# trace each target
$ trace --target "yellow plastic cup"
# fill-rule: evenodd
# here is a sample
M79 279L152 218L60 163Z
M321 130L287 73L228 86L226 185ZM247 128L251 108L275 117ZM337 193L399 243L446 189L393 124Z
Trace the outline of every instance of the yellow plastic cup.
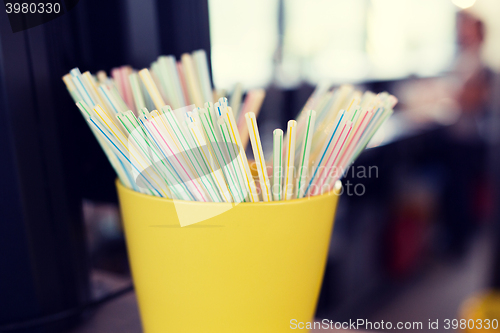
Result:
M464 301L461 306L459 312L459 320L458 324L462 331L469 333L498 331L500 323L500 292L496 290L486 290L481 293L473 295Z
M340 181L333 192L315 197L286 201L263 203L241 203L219 215L212 213L226 204L176 201L146 195L130 190L117 181L117 186L128 251L143 327L145 333L202 333L206 332L223 333L257 333L270 332L275 333L292 331L290 321L307 322L313 319L323 277L340 187ZM204 214L213 217L185 227L180 226L177 212L191 212L198 217Z

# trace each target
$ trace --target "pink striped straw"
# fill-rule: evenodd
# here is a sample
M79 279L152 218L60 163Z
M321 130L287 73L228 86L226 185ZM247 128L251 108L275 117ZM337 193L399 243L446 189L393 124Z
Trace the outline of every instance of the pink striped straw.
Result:
M317 184L321 179L321 183L320 186L316 187L314 191L313 195L317 195L318 191L323 185L326 179L334 165L334 163L341 151L341 147L345 144L345 142L347 139L351 130L352 130L352 123L350 124L346 134L343 141L340 146L340 147L337 152L337 153L331 163L329 163L331 158L332 157L335 150L341 139L343 134L346 129L348 122L346 122L336 142L329 155L325 164L326 168L321 171L321 172L317 180ZM322 175L327 167L329 169L325 176L322 180Z
M113 68L111 71L111 75L113 78L115 82L117 88L119 92L123 97L124 93L124 90L122 84L121 73L120 68Z
M344 165L345 164L349 162L348 159L349 159L352 152L358 142L360 137L363 133L370 120L373 115L373 111L369 111L367 112L366 112L360 124L353 135L352 139L351 140L348 144L341 157L339 160L339 166L343 167Z
M174 153L170 146L167 142L154 123L151 119L148 119L148 121L155 129L158 134L169 150L172 155L180 166L189 179L190 181L194 186L204 202L207 202L207 200L198 187L187 171L185 169L183 165Z
M137 116L137 113L135 109L135 102L134 102L132 90L129 79L128 80L128 75L132 73L132 68L128 66L124 66L120 68L120 74L121 84L123 91L123 95L125 102L130 110L132 110Z
M177 70L181 85L183 95L186 102L186 104L185 106L192 104L194 102L190 101L185 78L184 73L183 67L181 62L177 62L176 64Z

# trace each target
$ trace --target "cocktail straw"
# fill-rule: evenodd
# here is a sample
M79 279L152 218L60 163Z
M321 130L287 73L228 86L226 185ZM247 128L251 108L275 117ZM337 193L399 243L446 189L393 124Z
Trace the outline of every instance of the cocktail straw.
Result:
M113 94L117 100L119 95L121 97L118 99L123 99L123 104L120 105L120 109L127 110L134 109L132 98L132 94L128 79L128 75L132 72L130 66L123 66L121 67L112 69L111 74L114 80L114 85L116 88L116 95L114 92Z
M155 84L148 69L146 68L139 71L139 75L151 98L152 99L157 110L159 110L165 105L166 105Z
M366 91L362 96L360 100L360 105L363 109L367 108L370 104L374 102L374 100L377 96L376 94L370 91Z
M93 101L102 106L109 115L110 113L108 109L107 110L98 92L97 85L97 84L89 71L85 71L81 76L83 84L85 88L91 96Z
M139 190L135 183L134 178L130 175L128 170L125 165L121 163L110 146L108 142L99 134L97 128L93 127L88 123L89 126L108 159L122 182L127 186L139 192ZM90 116L90 109L86 103L82 100L76 103L77 106L86 121Z
M304 135L302 143L302 147L300 155L300 162L298 170L297 181L297 198L302 198L305 192L307 186L306 182L309 168L309 157L311 148L312 138L314 131L316 112L313 110L309 110L308 113L306 129Z
M208 195L211 201L220 201L218 196L213 187L213 182L210 175L205 171L203 169L202 165L204 164L200 157L195 154L196 147L190 144L188 140L188 136L183 132L182 127L170 108L169 106L162 107L162 113L160 117L164 124L165 128L172 130L175 137L175 142L180 143L179 151L185 160L185 164L192 170L197 177L195 181L199 183Z
M296 119L297 123L297 135L299 138L303 136L307 125L307 119L309 114L309 110L313 109L317 112L316 116L319 117L324 109L325 103L326 105L331 98L332 93L327 91L330 85L325 80L317 86ZM296 157L300 155L298 153L296 150ZM299 145L296 149L300 149Z
M283 131L280 129L275 129L273 132L273 186L272 191L274 196L274 200L278 201L282 200L282 186L283 158L282 160L283 154L282 150L283 146Z
M75 103L81 100L82 100L82 98L75 85L71 78L71 74L67 74L63 76L63 80L65 84L67 89Z
M128 80L129 78L130 85L132 92L136 111L135 114L137 117L139 110L146 107L143 95L140 86L139 78L137 74L138 73L132 73L133 74L130 74Z
M70 72L72 80L84 102L90 107L94 107L97 103L92 98L89 92L84 86L83 79L80 70L77 68L73 68Z
M113 68L111 71L111 75L114 81L119 92L122 96L125 96L125 93L121 76L122 72L121 74L120 68Z
M150 69L150 73L153 80L161 96L166 104L167 104L171 103L167 96L166 93L165 87L163 82L161 73L159 69L159 65L157 61L154 61L151 65Z
M166 185L165 190L168 198L174 197L179 198L180 196L175 189L173 180L175 177L158 154L157 150L150 143L146 133L131 110L127 111L127 112L118 114L117 117L127 132L129 142L133 141L136 146L141 150L143 155L147 160ZM171 192L175 193L173 196Z
M96 73L96 75L97 79L100 84L106 84L108 79L106 72L102 70L101 70Z
M190 145L184 132L183 131L181 126L169 106L164 106L159 114L155 109L151 114L153 117L157 115L163 127L169 134L176 148L176 151L180 156L192 176L192 182L196 184L200 188L199 193L210 196L210 201L218 200L213 195L212 183L205 176L200 163L195 155L193 149L195 148Z
M177 74L179 78L180 85L184 101L185 101L185 105L183 106L189 105L194 103L194 102L190 97L188 91L187 83L186 81L185 72L183 66L181 62L176 62L176 66Z
M109 86L110 85L105 85L101 84L98 89L99 96L103 102L104 106L104 108L108 113L110 116L118 114L118 113L126 111L121 106L116 99L115 95L112 92Z
M206 109L202 109L198 108L197 110L208 143L215 160L217 167L223 170L227 184L234 202L240 202L244 201L245 196L241 194L241 190L237 182L236 176L233 172L233 165L229 162L231 162L224 152L223 141L215 136L218 131L211 121L209 113Z
M159 78L161 83L162 83L166 98L169 102L171 106L175 109L181 108L183 105L178 99L174 81L174 78L172 78L168 68L168 62L167 57L163 56L159 56L157 61L158 71Z
M239 165L243 168L242 176L245 187L249 193L249 197L252 202L258 202L259 200L253 177L250 170L244 146L243 146L238 128L231 108L227 106L227 99L222 97L219 102L219 106L216 106L219 117L219 122L221 118L225 125L220 127L222 129L227 129L232 144L238 149L237 153L236 150Z
M111 94L114 98L115 102L117 103L119 112L123 112L128 110L130 109L126 104L123 98L120 94L116 86L116 84L111 83L106 86L108 87Z
M319 194L327 178L332 171L337 171L334 169L335 163L337 159L344 144L352 129L353 123L350 121L346 121L342 127L339 135L335 143L326 160L325 164L325 168L321 170L316 181L317 185L315 189L312 193L314 195Z
M228 190L228 188L221 169L219 165L215 166L215 159L211 152L203 134L202 133L199 126L200 121L197 113L193 113L192 115L188 115L190 122L188 126L193 139L197 145L201 160L204 164L207 174L213 176L213 182L215 183L219 194L220 192L221 201L226 202L232 202L232 198Z
M242 146L245 150L247 146L249 138L248 133L249 135L248 129L246 125L245 116L246 113L252 112L258 117L263 101L265 97L265 91L262 89L255 89L248 92L243 105L242 110L239 114L237 125L240 132Z
M323 146L327 137L323 133L329 133L334 126L336 126L336 117L333 117L331 113L324 119L322 123L318 123L318 128L315 133L312 141L313 145L312 149L315 153L319 147ZM337 107L334 105L345 104L346 116L345 120L349 119L354 122L356 119L351 119L353 115L356 117L359 104L359 99L357 95L347 101L348 97L345 96L352 91L349 86L344 90L344 103L334 103L332 107ZM340 95L336 98L342 99L343 95ZM335 109L334 113L338 113ZM329 109L328 113L332 112ZM313 156L317 156L314 153Z
M208 62L206 54L204 50L198 50L191 53L194 60L196 70L198 74L198 77L201 87L204 102L213 102L213 94L211 86Z
M121 67L121 78L123 83L124 91L124 101L127 106L131 110L135 113L137 113L137 110L135 106L133 94L131 85L128 77L133 71L131 67L129 66L125 66Z
M325 131L328 132L334 124L333 121L336 117L338 113L342 108L343 104L350 101L348 101L349 95L351 95L354 89L351 85L344 85L339 88L338 93L336 97L329 110L326 110L325 117L319 124L318 122L318 127L316 133L317 134L321 133Z
M200 85L191 55L185 52L181 57L182 66L184 70L184 78L185 76L187 90L190 97L190 101L200 108L204 104Z
M204 106L208 113L213 126L216 127L217 122L218 118L218 114L216 110L215 109L213 104L209 102L205 102ZM220 141L220 134L221 133L217 132L217 137Z
M352 130L352 134L350 137L350 141L343 146L345 146L342 151L339 158L335 163L339 168L341 172L337 178L335 174L331 177L333 178L326 181L327 184L332 183L333 179L337 179L341 177L343 172L348 164L350 160L351 156L354 152L354 150L357 145L362 134L370 120L373 115L373 111L367 110L363 115L363 117L360 117L361 119L360 125L356 128Z
M89 72L82 73L76 68L63 77L63 81L123 184L139 192L179 200L190 200L210 202L229 202L287 200L318 194L332 189L334 184L366 146L385 120L391 115L397 99L387 93L359 92L350 84L331 91L329 82L320 83L303 107L296 120L288 122L286 137L281 129L273 131L273 178L269 177L256 119L265 95L264 90L250 90L240 108L242 94L241 85L237 85L231 98L232 110L226 97L212 98L218 94L226 95L223 89L212 90L210 76L205 52L201 50L183 55L179 63L173 56L161 56L147 68L135 74L130 66L123 66L112 70L112 79L102 71L95 77ZM245 150L248 139L251 143L257 172L252 175ZM262 198L257 191L254 176L258 177ZM197 107L180 109L194 103ZM174 106L175 112L167 104Z
M135 179L131 173L131 163L123 152L112 142L111 135L105 131L101 126L96 123L95 119L91 117L87 117L86 120L88 124L99 141L106 142L106 146L108 146L113 158L110 159L110 161L116 160L118 166L119 164L119 169L124 170L123 175L117 172L120 177L120 180L130 184L131 188L136 191L149 194L156 195L156 193L151 190L145 190L137 186Z
M126 136L119 127L115 124L115 120L108 116L108 115L98 104L91 112L91 118L98 119L100 124L104 125L107 130L111 133L110 138L114 145L121 151L129 157L130 162L134 168L134 170L140 173L138 176L140 176L148 180L147 185L151 185L151 189L156 191L163 197L168 196L163 187L159 177L154 170L148 168L150 165L147 160L148 160L147 153L143 153L134 143L134 141L129 141Z
M99 131L107 140L111 145L112 148L117 151L119 157L124 159L128 164L127 166L131 167L133 171L137 172L139 178L145 181L145 185L150 191L155 193L159 196L164 197L165 195L156 179L153 178L146 169L148 165L147 164L136 150L126 144L127 140L122 134L120 130L115 126L113 122L98 104L91 112L91 115L88 120L92 125L96 127ZM150 178L146 177L145 172Z
M332 107L339 94L339 89L337 89L333 91L329 91L323 95L322 99L319 106L317 110L317 115L316 119L318 122L321 121L327 116L329 111Z
M94 117L89 117L87 120L91 126L94 126L98 131L99 135L102 135L109 143L112 150L115 151L116 155L119 159L121 164L126 168L129 169L129 168L137 173L139 179L141 179L144 181L145 189L140 188L136 189L144 193L158 196L163 197L162 193L161 193L141 171L142 171L130 158L124 150L124 147L118 144L113 136L108 134L103 128L102 124L98 123ZM131 181L135 183L135 179Z
M98 96L93 98L99 103L94 106L100 105L99 106L107 116L113 124L117 127L120 134L124 134L120 126L118 121L115 117L116 113L120 112L121 110L118 105L115 98L110 94L109 89L104 85L100 85L98 89L91 80L90 74L88 72L84 80L88 82L88 92L93 91L98 93L96 94L90 94L93 96ZM93 108L90 108L90 114Z
M228 126L224 118L219 118L217 122L217 126L221 134L222 140L225 143L223 153L225 157L225 163L231 165L238 193L238 199L244 201L245 201L250 189L245 183L245 178L244 174L245 172L244 167L238 157L239 154L238 147L231 137Z
M227 94L227 90L225 89L214 89L213 92L213 99L214 101L218 101L221 98L226 96Z
M380 112L380 115L377 115L379 119L372 119L367 130L365 132L361 138L360 143L356 149L356 151L351 159L351 161L357 158L362 151L368 144L378 130L385 121L392 115L393 111L392 109L386 109L382 108L383 112Z
M195 167L196 172L198 175L212 202L226 202L221 196L223 189L222 189L221 185L214 176L215 176L213 168L210 166L212 162L208 159L209 153L203 150L206 149L206 145L202 139L203 137L200 132L193 119L193 122L187 125L187 130L191 133L191 137L189 138L191 155L194 157ZM186 115L187 117L192 118L192 115ZM200 146L201 144L205 144L204 146Z
M165 152L167 159L169 156L172 162L173 168L181 177L181 182L186 183L189 192L196 200L205 202L209 201L205 192L196 179L194 175L190 170L192 167L183 153L181 149L178 148L175 138L171 132L165 127L164 123L160 118L158 111L150 113L152 119L147 119L144 126L148 127L149 131L155 139L155 142L159 145L159 149Z
M324 135L324 133L331 133L335 126L337 126L339 117L335 117L333 120L331 117L326 117L328 118L321 121L323 122L317 121L318 129L316 130L312 140L311 153L311 160L317 160L319 154L323 153L324 150L320 149L325 147L325 142L331 138L329 135ZM345 118L341 119L344 121L351 118L356 115L356 111L358 107L357 100L356 98L351 99L349 104L346 104ZM323 131L323 135L317 132ZM327 122L331 123L325 125Z
M311 95L308 99L305 106L304 106L303 110L316 109L317 107L318 102L322 96L326 93L331 85L330 81L322 80L315 88L315 89Z
M153 101L146 87L142 81L142 79L139 80L139 81L142 93L146 106L147 110L154 110L156 109ZM137 113L140 114L140 113L141 112Z
M149 123L150 116L148 111L144 107L139 113L138 120L141 125L141 128L147 133L147 137L161 155L160 160L165 161L168 166L168 170L171 171L169 175L173 176L172 177L172 183L171 190L175 189L174 193L178 195L177 199L188 200L196 200L196 197L192 193L190 187L184 182L184 178L179 174L183 172L178 170L174 165L177 161L173 158L177 157L174 154L170 153L162 148L163 144L158 141L156 137L151 131L151 127Z
M237 83L233 92L230 98L229 99L229 104L233 110L235 119L239 120L239 115L241 107L241 103L243 94L242 86L241 83Z
M248 112L245 116L248 128L250 135L250 140L253 152L255 162L256 162L260 183L260 187L262 195L264 201L272 201L272 193L270 185L269 178L267 171L266 164L259 132L257 124L255 114L252 112Z
M327 153L330 149L330 148L335 143L334 138L339 134L339 128L343 121L345 116L345 111L341 110L341 112L339 113L335 122L336 124L331 130L323 147L320 152L319 159L315 164L316 166L306 189L305 194L309 193L309 191L312 185L316 181L316 177L320 168L324 166L325 160Z
M242 141L233 112L231 108L227 104L227 98L221 98L224 102L224 107L226 111L223 116L226 120L229 126L230 131L233 141L237 144L239 151L238 156L240 160L244 167L246 184L250 187L250 200L253 202L258 202L259 199L254 180L249 165L245 150L247 148Z
M289 120L287 126L287 132L288 144L286 154L285 165L286 165L285 169L284 190L284 200L289 200L293 198L293 191L294 169L295 152L296 130L296 126L297 124L295 120Z
M182 87L177 69L177 65L174 56L166 56L164 57L160 57L159 61L165 64L165 68L171 81L171 83L174 89L176 98L177 105L176 108L179 108L188 105L183 92Z

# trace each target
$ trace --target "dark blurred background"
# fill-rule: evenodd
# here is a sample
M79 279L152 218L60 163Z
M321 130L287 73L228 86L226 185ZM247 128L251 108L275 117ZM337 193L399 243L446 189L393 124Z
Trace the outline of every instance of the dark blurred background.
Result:
M81 0L72 10L57 19L22 32L12 33L6 14L0 13L0 172L0 331L45 332L140 332L140 325L134 295L129 292L130 274L114 184L115 174L64 87L61 77L74 67L93 73L126 64L139 69L147 66L161 54L172 54L179 58L182 53L205 48L211 62L214 87L230 94L238 82L246 89L265 87L267 93L259 119L265 153L270 153L272 130L297 115L318 82L326 80L334 86L349 82L362 90L387 91L400 99L394 114L343 180L344 186L351 184L361 195L344 193L340 200L325 277L316 316L339 321L362 318L378 321L423 321L459 318L462 304L470 295L500 287L500 237L498 204L500 159L500 24L496 17L500 10L499 0L256 0L252 1L210 0L157 1L153 0ZM370 177L355 172L361 168L377 167ZM108 295L122 298L95 303Z

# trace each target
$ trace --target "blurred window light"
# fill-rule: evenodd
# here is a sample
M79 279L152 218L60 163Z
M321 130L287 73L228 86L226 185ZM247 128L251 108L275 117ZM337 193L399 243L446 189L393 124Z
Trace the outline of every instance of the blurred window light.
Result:
M274 55L278 41L278 0L259 0L245 1L223 0L209 0L209 8L212 64L214 85L218 88L231 89L236 83L241 82L245 88L259 87L268 85L272 78Z
M343 80L361 79L366 77L367 71L365 50L366 12L366 0L312 0L308 1L296 0L286 0L284 4L284 20L283 65L280 72L280 82L286 85L287 80L305 79L313 82L317 82L325 78Z
M453 60L455 49L455 16L456 10L448 0L372 0L369 4L366 49L370 62L370 77L374 79L395 79L414 74L422 76L429 76L438 74L447 69Z
M476 3L476 0L452 0L453 4L454 4L459 7L459 8L464 9L471 7Z
M280 49L278 34L279 0L257 0L251 1L209 0L213 74L216 88L230 88L239 81L247 88L268 85L273 79L283 87L292 87L305 80L313 84L325 79L336 83L399 79L409 75L428 76L438 75L450 67L455 53L455 18L457 7L449 0L282 0L283 16L283 44ZM274 63L275 55L279 55L279 63Z

